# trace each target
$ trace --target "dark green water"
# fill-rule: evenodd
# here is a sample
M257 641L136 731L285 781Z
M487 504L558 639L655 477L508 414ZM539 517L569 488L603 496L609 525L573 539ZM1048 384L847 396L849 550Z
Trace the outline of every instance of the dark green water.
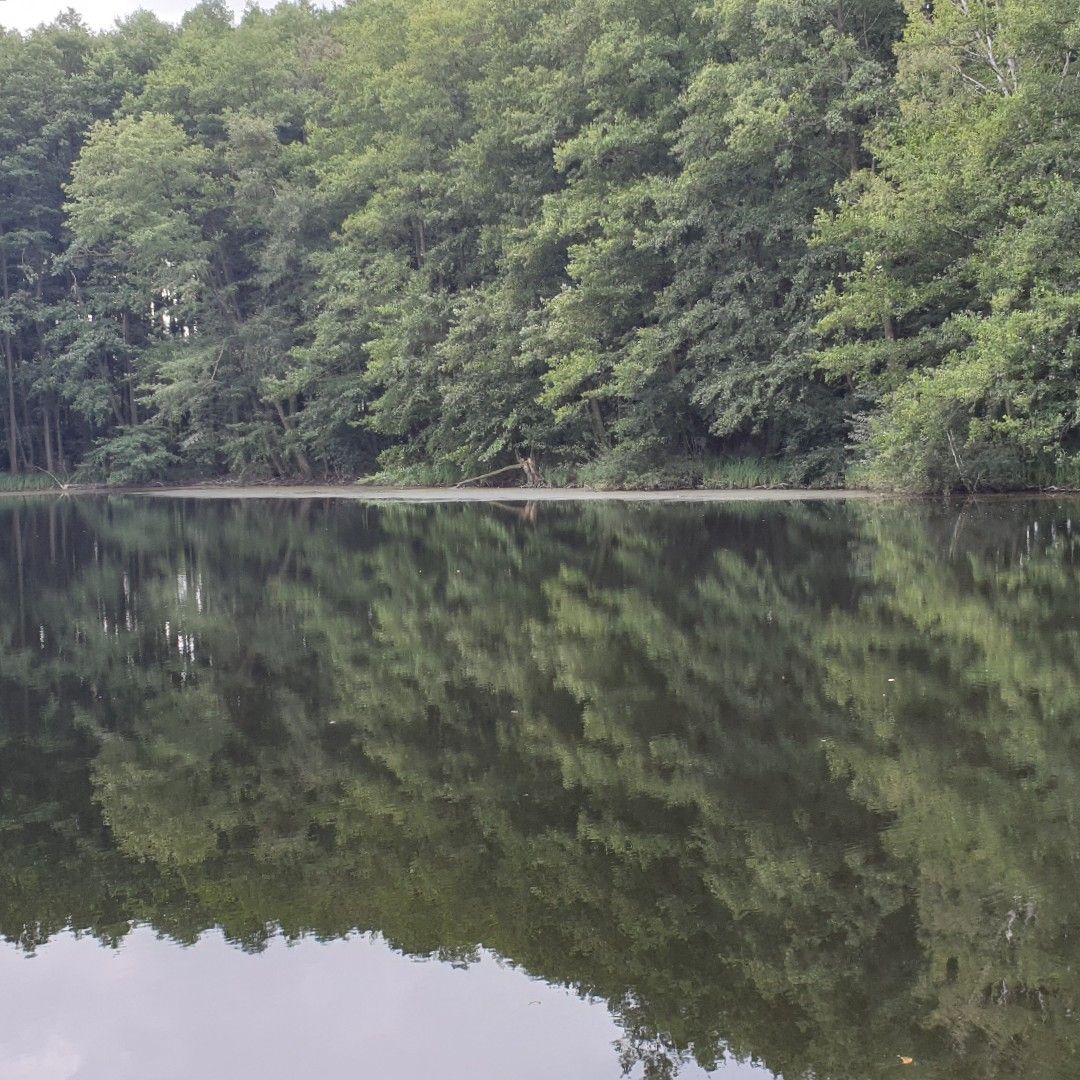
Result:
M1072 1078L1080 1073L1080 557L1080 501L1002 501L965 507L924 504L808 504L365 507L354 503L0 499L0 952L8 1022L0 1030L0 1075L89 1080L255 1077L538 1077L699 1076L870 1077L912 1074L896 1055L913 1056L918 1077ZM425 1066L409 1052L436 1029L441 1049ZM351 1028L382 1008L368 1036Z

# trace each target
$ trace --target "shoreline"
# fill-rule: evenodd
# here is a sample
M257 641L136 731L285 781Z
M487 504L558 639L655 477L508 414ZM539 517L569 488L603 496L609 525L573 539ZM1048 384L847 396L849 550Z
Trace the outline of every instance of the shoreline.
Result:
M128 496L209 500L285 500L332 499L373 503L457 504L590 502L661 503L807 502L875 501L978 500L1068 498L1080 496L1076 490L994 492L976 495L956 494L949 496L874 491L866 489L760 488L730 489L660 489L652 490L575 488L384 486L353 484L196 484L148 487L136 486L76 485L7 491L0 490L0 501L6 498L51 497Z
M263 485L193 484L173 487L116 487L104 485L73 485L62 489L55 487L0 492L0 498L125 496L214 500L282 500L333 499L374 503L423 503L466 504L611 501L631 503L691 503L811 501L821 502L897 498L891 495L859 489L662 489L654 490L570 488L564 487L535 488L519 487L412 487L345 484L269 484Z
M126 493L154 497L208 499L334 499L379 503L433 503L456 504L611 501L649 503L772 501L832 501L881 497L871 492L837 489L724 489L606 490L579 488L473 487L391 487L352 485L311 485L224 486L194 486L164 489L131 489Z
M221 500L234 499L337 499L353 502L455 503L530 502L774 502L787 501L832 502L848 499L880 498L875 492L834 488L740 488L736 489L674 488L662 490L603 490L575 487L405 487L322 484L273 485L193 485L185 487L128 489L125 494L161 498Z

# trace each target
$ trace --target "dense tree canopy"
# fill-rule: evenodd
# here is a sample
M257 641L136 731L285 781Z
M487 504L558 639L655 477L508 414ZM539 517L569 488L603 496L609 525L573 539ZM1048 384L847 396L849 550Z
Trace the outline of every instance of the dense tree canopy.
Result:
M27 34L0 33L0 335L3 351L0 468L130 481L213 475L458 479L534 456L551 479L611 485L864 482L911 489L974 489L1068 482L1079 478L1080 216L1075 142L1080 125L1080 19L1071 0L369 0L322 11L298 2L233 18L216 0L205 0L173 28L142 12L98 35L70 16Z

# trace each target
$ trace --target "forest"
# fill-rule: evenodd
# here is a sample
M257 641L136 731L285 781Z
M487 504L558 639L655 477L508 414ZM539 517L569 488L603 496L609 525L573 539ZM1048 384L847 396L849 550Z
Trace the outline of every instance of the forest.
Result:
M238 22L219 0L204 0L174 26L142 11L94 34L71 12L29 33L0 32L0 488L75 479L120 485L225 477L449 483L532 459L547 482L596 486L862 486L914 492L1080 487L1080 9L1074 0L354 0L327 11L302 2L248 10Z

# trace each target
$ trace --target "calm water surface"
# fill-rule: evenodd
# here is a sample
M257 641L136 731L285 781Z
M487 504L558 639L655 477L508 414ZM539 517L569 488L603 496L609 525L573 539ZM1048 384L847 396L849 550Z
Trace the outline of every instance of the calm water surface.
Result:
M201 502L119 499L0 500L0 1077L33 1080L530 1080L811 1077L1072 1078L1080 1074L1080 539L1080 501L999 501L966 506L923 504L380 506L325 502Z

